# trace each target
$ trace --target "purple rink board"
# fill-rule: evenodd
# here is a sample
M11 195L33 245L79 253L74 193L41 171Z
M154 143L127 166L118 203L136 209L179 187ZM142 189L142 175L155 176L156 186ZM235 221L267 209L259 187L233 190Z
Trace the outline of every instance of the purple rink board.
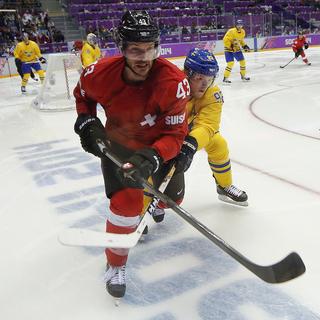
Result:
M209 50L214 51L217 42L213 40L209 40L207 41L188 42L178 43L169 43L161 45L161 56L166 58L173 57L177 57L186 56L190 49L195 47L204 48ZM259 49L267 49L286 48L291 47L293 42L296 37L295 34L291 36L287 36L269 37L263 39L258 48ZM310 34L305 36L310 45L320 45L320 34ZM111 48L109 49L102 49L104 56L112 56L120 54L117 48Z
M260 49L284 48L291 47L294 40L297 36L296 35L292 35L292 36L269 37L265 38L264 42L262 44ZM305 35L305 36L307 40L310 45L320 45L320 34L307 34L309 35Z
M161 51L160 53L161 57L165 57L166 58L171 57L175 57L186 56L189 51L193 48L196 47L201 48L208 49L211 51L213 51L215 47L216 43L215 41L202 41L200 42L176 43L168 44L162 44L161 47ZM116 48L111 48L109 49L103 49L102 51L104 56L111 56L118 55L120 51Z

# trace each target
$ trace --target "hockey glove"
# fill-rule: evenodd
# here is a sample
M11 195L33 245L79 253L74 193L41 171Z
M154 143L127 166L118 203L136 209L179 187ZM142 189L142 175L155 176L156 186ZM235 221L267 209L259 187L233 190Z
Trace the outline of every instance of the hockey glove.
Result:
M98 157L102 157L104 156L96 142L97 139L101 139L102 141L106 141L106 134L105 129L99 118L89 115L83 114L79 114L74 126L74 130L80 137L81 144L83 149L87 152L92 154Z
M151 148L145 148L135 152L126 162L119 171L119 175L124 185L128 187L139 188L144 188L139 182L137 182L135 178L140 178L148 179L152 174L157 172L162 164L163 160L155 149Z
M249 52L251 50L249 46L248 45L244 45L243 48L246 52Z
M42 64L48 63L47 62L47 61L44 57L40 57L39 60Z
M309 44L307 43L305 43L304 46L305 49L308 49L309 48Z
M176 159L176 171L177 173L184 172L188 170L192 162L194 154L196 153L198 146L197 140L193 137L188 135L185 139L182 146L181 150Z

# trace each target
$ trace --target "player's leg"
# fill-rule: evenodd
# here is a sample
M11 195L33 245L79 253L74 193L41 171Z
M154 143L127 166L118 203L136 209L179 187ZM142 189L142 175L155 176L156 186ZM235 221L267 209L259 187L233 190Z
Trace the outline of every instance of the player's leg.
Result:
M140 216L143 206L143 190L124 186L117 173L119 169L110 159L101 159L101 165L105 187L106 196L110 199L109 212L106 222L106 231L119 234L126 234L134 232L140 220ZM120 298L124 296L126 289L126 265L129 249L109 248L105 250L107 260L107 266L105 274L105 278L106 288L109 294L116 298ZM132 152L118 145L112 144L113 151L123 160L129 158Z
M15 58L15 63L17 70L17 71L20 76L22 80L23 78L22 65L22 61L19 59Z
M232 184L232 173L228 147L226 140L218 133L216 133L206 148L206 151L208 155L208 160L210 168L216 181L217 187L218 198L223 201L227 202L241 205L245 206L249 204L247 204L247 197L246 193L238 188Z
M226 83L231 83L231 80L230 82L229 77L231 73L232 69L234 65L234 56L233 52L231 52L225 51L225 59L227 63L227 65L224 72L224 77L223 82Z
M244 81L249 81L250 79L250 78L246 76L246 62L243 54L242 51L239 51L235 53L235 57L238 62L239 62L240 66L240 71L241 79Z
M21 91L22 93L26 93L26 88L30 74L31 67L30 64L26 63L23 62L21 68L23 76L22 78L21 85Z
M301 55L303 62L308 65L312 65L311 64L308 60L305 54L304 50L302 50Z
M32 68L36 71L39 76L41 83L45 82L44 81L45 73L43 69L42 70L41 66L39 62L35 63L33 63L32 66Z
M180 173L174 173L165 190L164 193L170 198L178 204L182 202L184 195L185 190L184 177L184 173L182 172ZM164 165L157 173L153 178L154 184L157 189L158 189L163 180L170 170L172 165L169 163ZM153 213L153 217L154 221L158 223L163 221L165 214L164 208L165 210L166 206L161 202L159 202L158 206Z
M31 78L35 81L39 81L38 80L34 73L32 69L31 70L30 74Z

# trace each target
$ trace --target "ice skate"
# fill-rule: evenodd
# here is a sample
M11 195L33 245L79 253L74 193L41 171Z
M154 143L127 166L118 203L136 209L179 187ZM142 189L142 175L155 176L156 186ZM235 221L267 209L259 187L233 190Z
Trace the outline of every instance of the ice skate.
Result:
M25 86L21 86L21 90L22 94L26 94L26 87Z
M121 298L125 295L126 288L125 265L119 267L117 266L113 266L107 265L107 268L104 276L104 280L106 284L106 288L108 292L111 296L115 298L115 305L118 306Z
M146 225L142 233L142 234L139 239L139 242L144 242L149 231L149 229L147 225Z
M38 79L38 78L35 77L31 77L33 81L34 80L36 82L40 81Z
M159 223L163 221L164 219L165 213L164 209L160 208L157 207L152 214L153 220L157 223Z
M163 221L164 219L165 213L164 209L160 208L157 207L153 212L152 214L153 220L157 223L159 223ZM144 241L145 240L145 236L147 235L149 230L147 225L144 230L140 239L140 241Z
M232 82L228 79L230 78L224 77L223 79L223 83L227 84L231 84Z
M237 205L244 206L248 206L248 201L247 203L248 198L246 192L243 191L233 185L224 188L219 185L217 185L217 187L218 199L225 202Z
M246 82L249 81L250 81L250 77L242 76L241 77L242 81Z

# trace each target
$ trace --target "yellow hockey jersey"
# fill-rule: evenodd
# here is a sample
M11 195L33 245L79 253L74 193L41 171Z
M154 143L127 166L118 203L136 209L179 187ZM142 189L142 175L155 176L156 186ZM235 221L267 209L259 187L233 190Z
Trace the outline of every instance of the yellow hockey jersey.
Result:
M234 27L235 28L230 28L226 33L223 39L224 47L224 51L232 52L236 52L241 50L241 46L242 47L247 44L244 41L245 35L245 31L242 27L240 31L239 31Z
M219 131L221 119L221 115L223 103L223 97L222 93L217 85L208 88L204 95L200 99L192 98L187 104L187 109L189 129L189 135L193 136L197 140L198 144L198 150L202 149L203 147L207 145L210 139Z
M100 47L99 49L98 45L93 46L91 45L87 42L85 42L82 48L81 55L81 59L83 67L86 67L96 61L100 58L101 54Z
M41 56L40 48L36 42L29 40L28 44L26 44L22 41L17 44L14 50L14 57L19 59L23 62L37 62L38 58L42 57Z

